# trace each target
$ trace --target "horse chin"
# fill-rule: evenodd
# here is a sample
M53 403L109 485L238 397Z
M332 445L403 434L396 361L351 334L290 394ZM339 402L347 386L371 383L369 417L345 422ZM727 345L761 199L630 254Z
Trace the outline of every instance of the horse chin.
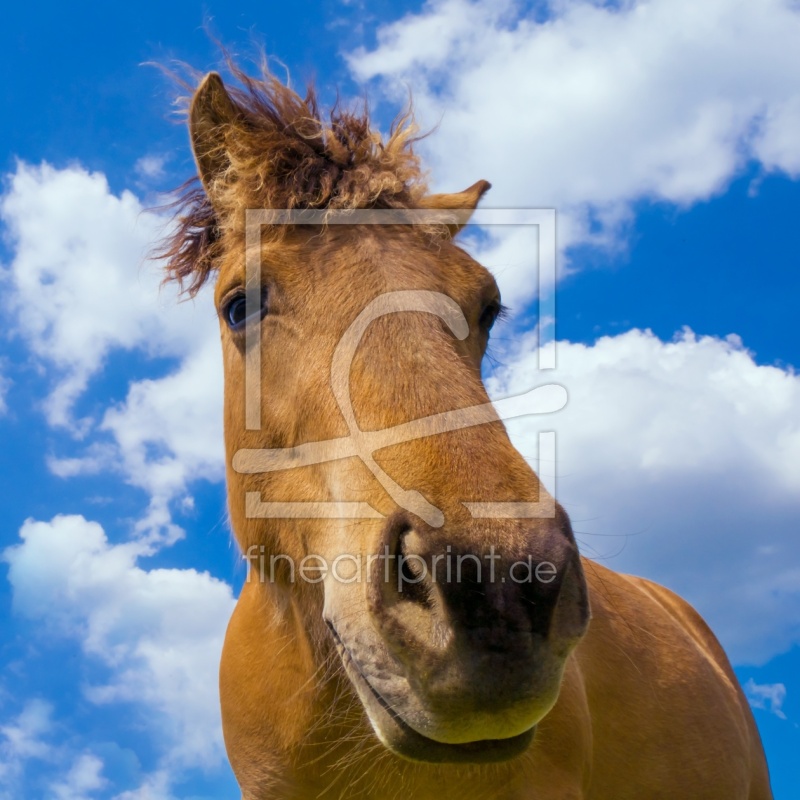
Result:
M348 677L354 687L376 736L387 749L406 760L430 763L494 763L506 761L518 757L531 746L536 730L535 724L523 731L504 738L486 739L456 743L442 742L425 735L411 725L387 702L366 677L333 627L329 626Z

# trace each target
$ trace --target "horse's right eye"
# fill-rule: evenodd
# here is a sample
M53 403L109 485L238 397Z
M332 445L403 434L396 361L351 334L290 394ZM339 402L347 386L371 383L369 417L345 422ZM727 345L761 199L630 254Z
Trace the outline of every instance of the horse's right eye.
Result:
M228 325L234 330L240 328L246 320L246 299L244 295L239 295L232 300L227 306L225 312L225 318Z
M247 310L247 294L243 291L239 291L228 300L223 307L222 312L223 319L231 330L236 333L243 331L248 321ZM267 307L267 292L264 288L262 291L259 309L255 313L251 315L254 321L259 321L265 315Z

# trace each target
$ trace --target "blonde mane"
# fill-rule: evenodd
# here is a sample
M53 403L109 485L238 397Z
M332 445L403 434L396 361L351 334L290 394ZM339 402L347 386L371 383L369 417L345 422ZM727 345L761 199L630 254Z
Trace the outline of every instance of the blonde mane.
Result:
M165 260L166 281L176 280L184 291L194 297L216 266L223 229L241 229L246 208L303 209L414 208L427 189L419 158L412 147L420 137L410 109L397 118L385 138L371 126L366 103L361 110L343 108L337 101L325 119L320 111L315 90L310 84L304 99L265 70L255 79L229 61L229 68L241 86L228 89L235 111L235 124L228 126L219 146L229 167L214 180L214 207L196 177L182 186L172 207L176 214L176 226L157 255Z

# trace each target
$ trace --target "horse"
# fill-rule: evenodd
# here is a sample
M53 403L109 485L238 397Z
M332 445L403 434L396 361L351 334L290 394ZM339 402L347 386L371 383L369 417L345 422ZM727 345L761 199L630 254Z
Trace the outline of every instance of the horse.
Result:
M245 800L310 798L568 800L639 800L647 799L766 800L771 797L768 769L754 718L724 651L700 615L672 591L643 578L617 573L580 555L568 516L510 441L501 419L493 412L480 373L492 326L503 309L496 281L455 240L490 185L484 180L454 194L431 194L415 146L419 136L410 113L402 114L385 136L375 130L367 110L336 106L324 115L312 86L303 98L266 71L254 78L232 64L236 82L211 72L198 83L188 104L188 127L199 180L181 194L174 227L164 251L166 275L192 297L213 276L224 366L224 422L229 518L248 571L224 640L219 682L223 735L229 759ZM481 504L518 513L474 513Z

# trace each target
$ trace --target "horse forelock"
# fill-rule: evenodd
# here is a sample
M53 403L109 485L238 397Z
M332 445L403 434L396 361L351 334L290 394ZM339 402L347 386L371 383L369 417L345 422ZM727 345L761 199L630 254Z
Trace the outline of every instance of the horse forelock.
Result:
M195 177L178 189L171 205L176 223L157 254L165 263L166 281L176 280L191 297L197 293L217 265L225 232L242 234L246 208L309 209L414 208L426 191L425 179L413 144L420 139L410 108L395 119L386 137L373 128L365 102L361 109L345 108L338 100L326 116L321 113L315 89L309 84L304 99L264 69L258 78L251 77L229 60L229 69L240 85L226 88L237 113L221 138L227 169L216 177L210 190L214 201Z

